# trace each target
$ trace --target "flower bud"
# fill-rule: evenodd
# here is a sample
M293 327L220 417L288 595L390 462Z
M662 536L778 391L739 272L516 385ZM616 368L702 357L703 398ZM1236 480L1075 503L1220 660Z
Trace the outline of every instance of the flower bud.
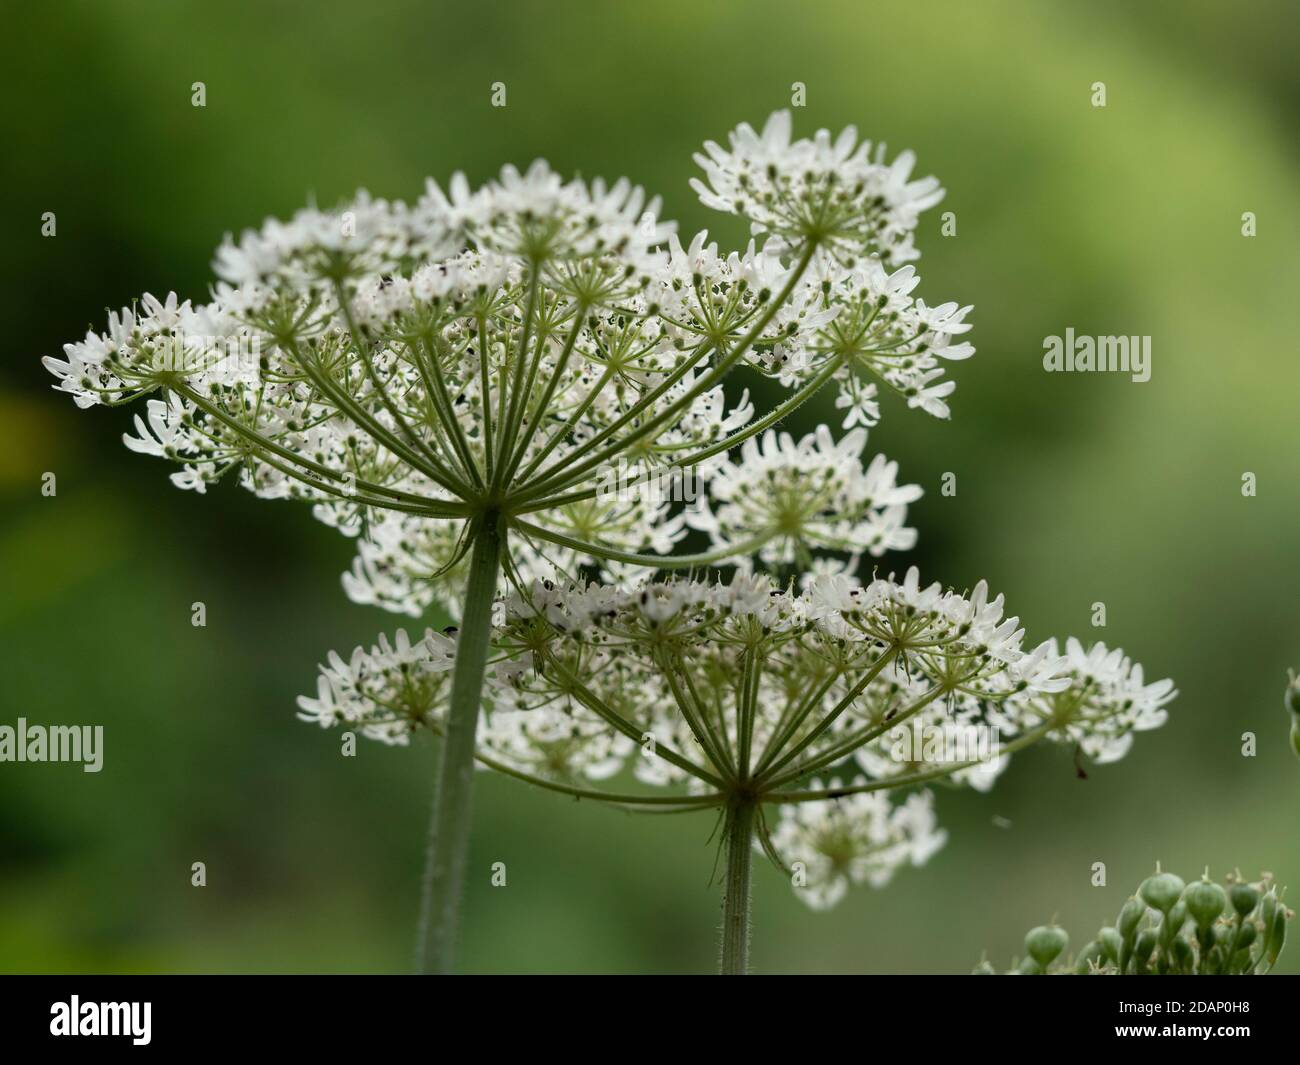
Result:
M1187 921L1187 906L1181 899L1165 916L1160 929L1160 937L1162 942L1167 945L1172 941Z
M1288 670L1288 685L1284 697L1284 705L1292 714L1300 716L1300 677L1292 670Z
M1281 891L1267 872L1255 883L1244 882L1239 872L1228 877L1224 886L1210 880L1208 870L1191 884L1158 869L1140 885L1137 893L1126 901L1114 926L1104 926L1070 958L1065 957L1071 939L1055 922L1034 928L1024 937L1025 952L1008 975L1231 975L1264 973L1273 968L1284 944L1287 923L1296 915L1284 905ZM994 973L994 968L982 959L976 974Z
M1278 902L1275 888L1270 887L1262 895L1258 908L1257 917L1263 930L1267 934L1272 925L1273 918L1277 908Z
M1136 932L1138 925L1145 913L1147 908L1143 902L1135 897L1131 897L1121 910L1117 923L1117 927L1123 941L1131 942Z
M1025 948L1029 955L1045 969L1064 951L1068 944L1068 935L1064 929L1054 926L1037 926L1027 934L1025 940Z
M1248 883L1241 882L1231 885L1227 892L1233 908L1238 915L1243 918L1253 911L1259 901L1260 893L1254 886Z
M1290 914L1285 907L1279 906L1274 914L1269 933L1264 949L1264 956L1270 966L1274 965L1281 952L1285 942L1287 921Z
M1223 888L1203 877L1200 881L1194 882L1187 887L1184 897L1188 910L1199 929L1203 930L1210 927L1222 913L1227 903L1227 895Z
M985 958L979 962L972 972L972 975L996 975L996 971L992 964Z
M1158 873L1144 880L1138 889L1142 899L1153 908L1165 913L1169 912L1177 902L1185 887L1183 880L1172 873Z
M1116 928L1107 926L1100 929L1097 936L1097 941L1106 959L1112 963L1118 964L1120 951L1122 946L1122 936Z

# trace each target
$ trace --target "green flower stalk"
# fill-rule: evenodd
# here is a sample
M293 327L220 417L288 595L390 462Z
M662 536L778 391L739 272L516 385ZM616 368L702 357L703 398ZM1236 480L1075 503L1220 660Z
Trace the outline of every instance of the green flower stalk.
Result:
M1268 873L1252 884L1235 874L1225 878L1226 887L1209 879L1208 871L1192 884L1158 868L1124 905L1114 925L1104 927L1073 957L1067 956L1068 934L1054 925L1032 929L1025 938L1026 957L1013 966L1012 973L1023 975L1253 975L1267 973L1275 966L1285 943L1287 924L1295 915L1282 902L1282 892ZM985 960L975 971L980 974L994 974L994 968Z
M890 163L852 130L792 141L790 115L782 112L758 132L742 124L726 149L707 143L697 188L706 205L748 218L757 239L744 252L723 253L701 233L685 247L657 216L658 202L627 182L564 181L541 161L473 189L460 174L411 205L359 196L333 210L310 209L223 243L215 258L217 281L207 304L147 296L45 364L81 408L146 401L126 445L179 465L172 482L196 493L227 477L264 498L306 500L316 517L357 540L357 556L343 586L355 600L418 616L437 603L461 624L444 722L423 909L422 968L451 971L470 820L470 789L493 599L536 578L628 580L654 570L780 556L806 563L814 549L834 552L846 574L864 557L911 543L904 507L916 493L894 484L892 464L860 462L861 435L819 492L750 505L735 492L701 509L694 525L710 536L711 549L695 555L675 553L689 526L679 507L648 489L662 477L706 486L734 449L768 431L826 385L835 387L847 429L876 423L880 387L937 417L948 415L945 363L970 357L965 307L916 299L914 231L920 214L943 196L935 178L912 180L910 152ZM786 396L762 415L727 383L741 368L776 380Z

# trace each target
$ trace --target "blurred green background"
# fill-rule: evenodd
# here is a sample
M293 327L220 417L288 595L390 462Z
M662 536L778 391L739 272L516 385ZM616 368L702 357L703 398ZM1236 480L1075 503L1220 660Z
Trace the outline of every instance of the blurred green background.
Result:
M1300 765L1286 748L1285 667L1300 664L1300 368L1295 337L1300 38L1293 3L521 3L116 3L9 4L0 52L5 246L0 287L8 353L0 389L0 720L105 725L106 769L0 764L0 969L8 971L405 971L409 966L434 751L428 744L339 758L337 738L294 721L294 702L328 648L348 649L400 620L347 602L338 584L352 547L298 506L260 502L230 486L200 497L170 487L165 466L121 447L128 411L79 411L52 391L38 361L144 290L202 298L221 234L354 191L415 198L425 175L483 177L542 154L564 172L631 177L660 193L685 234L707 226L732 243L743 231L699 206L687 185L697 144L789 103L792 82L808 85L799 130L853 123L944 179L959 233L945 240L933 211L920 232L924 298L974 303L976 359L958 367L954 420L944 424L891 406L872 440L928 491L914 512L923 573L964 586L985 575L1037 637L1072 633L1120 644L1183 691L1166 729L1140 736L1130 757L1079 781L1063 748L1022 754L990 795L943 791L938 809L952 840L930 864L824 914L809 913L771 867L756 873L754 966L760 971L968 972L983 950L1005 965L1028 927L1057 914L1081 943L1159 860L1183 873L1271 870L1300 893ZM709 971L719 914L708 817L632 817L480 775L462 955L467 971ZM1042 339L1069 326L1081 334L1152 334L1153 379L1043 373ZM507 863L508 888L488 886L493 861ZM207 862L208 887L188 886L194 860ZM1093 602L1108 605L1106 630L1089 628ZM939 497L942 472L958 474L957 497ZM488 106L494 81L507 83L508 107ZM1259 735L1258 757L1240 756L1243 731ZM207 603L208 627L190 627L193 601ZM58 496L40 497L42 472L58 474ZM1258 237L1241 236L1241 212L1257 213ZM1092 82L1106 82L1108 107L1090 106ZM57 238L40 237L44 211L57 212ZM190 106L192 82L206 82L207 108ZM1242 472L1258 475L1258 497L1242 498ZM1108 887L1089 885L1095 861L1107 863ZM1300 973L1300 943L1291 944L1283 968Z

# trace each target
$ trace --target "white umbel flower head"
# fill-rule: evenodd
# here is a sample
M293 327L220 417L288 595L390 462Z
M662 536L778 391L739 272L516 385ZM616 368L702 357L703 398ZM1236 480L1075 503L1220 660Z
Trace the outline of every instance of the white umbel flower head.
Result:
M772 848L791 873L797 897L811 908L819 910L835 906L853 885L867 884L874 888L885 887L902 866L922 866L946 843L947 833L937 827L932 795L928 790L915 793L895 804L884 791L876 791L783 807L771 837ZM831 779L828 790L835 791L842 786L838 779ZM814 780L813 787L820 789L822 784Z
M1119 649L1110 649L1102 642L1087 648L1073 636L1066 641L1064 661L1058 669L1068 680L1068 685L1055 692L1024 693L1000 707L994 720L1009 733L1023 733L1046 728L1048 737L1057 742L1075 744L1096 763L1103 764L1121 759L1131 747L1136 733L1161 727L1168 719L1167 705L1178 695L1171 679L1146 683L1142 665L1131 660ZM1053 639L1046 652L1046 658L1057 658L1058 646Z
M757 841L784 865L802 863L809 905L830 906L852 882L883 883L902 863L922 864L942 842L929 796L914 789L935 779L986 791L1007 768L1012 751L1042 738L1068 741L1103 762L1124 753L1133 732L1160 724L1172 692L1169 682L1145 685L1139 668L1114 652L1024 642L1024 630L982 581L966 594L921 581L915 568L858 585L843 574L823 574L800 592L761 574L736 573L731 580L651 580L625 587L539 580L497 602L478 738L479 765L561 792L639 809L720 809L741 801L762 807ZM429 702L403 702L392 693L408 691L421 654L430 655L430 675L443 677L454 640L428 637L433 642L326 663L321 697L301 702L307 718L325 724L361 721L395 725L403 738L414 724L440 729L436 701L446 695L435 683L416 688ZM960 747L930 746L934 738L961 737ZM623 777L652 788L652 795L616 783ZM888 799L890 791L911 794L901 805ZM394 704L404 708L397 722L389 722Z
M751 216L756 236L743 250L725 250L701 232L685 245L659 216L659 201L628 181L566 180L540 160L522 171L508 166L478 189L456 174L444 190L432 181L414 206L361 193L334 208L309 207L222 242L214 261L217 282L207 303L147 295L45 365L79 406L118 405L145 397L127 446L175 464L174 484L197 492L226 477L264 498L306 500L318 519L360 540L345 587L356 599L414 615L438 601L455 617L474 523L505 520L508 563L502 575L631 579L670 562L685 531L679 507L605 494L604 472L626 467L634 488L669 470L707 484L719 469L728 472L709 519L715 543L704 562L748 565L750 548L767 564L812 563L813 551L833 551L842 565L912 543L893 466L881 458L831 488L830 510L780 515L794 523L731 558L729 534L764 518L743 501L746 456L777 450L777 460L823 466L859 450L860 439L752 445L737 463L735 452L825 386L837 381L847 429L875 424L878 385L933 413L944 414L950 389L939 364L966 356L964 307L921 303L909 269L916 217L941 195L933 179L911 180L908 154L891 163L852 132L794 140L788 114L778 114L758 133L742 125L728 150L707 146L705 202ZM746 365L792 390L777 409L759 417L748 395L725 387L728 373Z
M710 140L695 158L708 180L693 179L692 185L706 206L748 218L755 233L771 233L781 245L797 247L814 238L847 262L874 253L890 261L904 262L917 257L911 239L921 213L941 200L944 193L935 177L910 180L916 157L905 151L890 164L885 163L885 146L858 141L855 127L849 126L833 139L828 130L820 130L810 139L793 140L791 112L785 110L772 113L760 133L744 122L731 133L727 149Z
M334 653L321 665L316 697L303 696L298 699L299 718L327 728L341 726L360 731L362 735L392 745L405 745L414 729L436 725L443 717L456 646L453 637L427 630L422 639L412 643L404 629L398 631L392 641L381 634L376 645L368 651L358 646L347 660Z
M770 565L809 564L814 551L848 555L850 573L863 554L878 558L890 550L908 550L916 544L916 530L906 525L907 506L923 495L920 486L897 483L898 464L878 454L862 466L867 433L859 427L836 443L825 425L798 441L769 429L760 439L746 441L738 461L721 463L710 484L713 500L688 513L687 523L708 533L715 547L736 546L760 540L757 557Z

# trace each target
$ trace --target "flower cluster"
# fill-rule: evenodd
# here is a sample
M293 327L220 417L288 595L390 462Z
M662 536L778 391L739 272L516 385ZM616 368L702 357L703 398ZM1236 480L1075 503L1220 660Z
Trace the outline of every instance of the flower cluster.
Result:
M823 800L782 806L771 839L771 847L802 899L811 908L821 910L836 906L852 885L865 883L876 889L886 886L900 867L924 865L946 842L947 832L937 827L932 792L917 791L895 804L884 791L856 793L839 800ZM842 788L839 779L830 780L830 791ZM814 778L810 786L818 791L822 784Z
M383 633L370 651L358 647L346 661L334 652L320 668L316 697L299 697L299 718L326 728L340 726L359 731L362 735L392 745L405 745L412 728L420 724L436 726L444 714L451 669L455 658L455 643L449 636L428 630L421 639L413 643L404 630L399 630L391 642Z
M706 206L747 217L756 233L771 233L783 246L797 247L812 234L820 235L835 254L851 263L865 254L875 254L885 261L902 263L918 258L912 238L921 212L941 201L944 192L936 178L909 180L916 159L911 152L902 153L891 165L884 162L886 146L857 141L856 128L849 126L834 139L823 129L811 139L793 140L790 111L772 114L760 134L744 122L731 134L729 150L709 141L696 157L708 180L691 182Z
M849 427L876 424L878 382L933 414L947 414L941 360L965 358L971 346L952 342L968 309L914 301L913 238L919 215L942 195L934 178L911 181L909 153L888 165L852 132L792 141L789 113L781 112L758 134L744 124L733 134L731 153L710 144L701 159L709 184L696 183L705 204L748 216L762 243L724 253L701 232L685 247L658 214L659 202L628 182L564 180L540 160L522 173L510 166L477 190L456 174L445 191L432 181L414 205L360 194L335 209L308 208L223 242L215 257L216 282L208 303L147 295L45 364L79 406L116 405L147 397L127 446L178 464L173 483L200 492L228 474L261 497L307 499L319 519L358 539L356 558L343 586L358 601L417 616L437 597L455 616L463 580L455 574L484 512L507 511L516 583L549 574L572 580L584 568L624 580L673 551L687 531L680 508L645 498L609 498L594 486L602 468L623 459L642 477L663 466L724 475L716 508L701 519L719 552L764 543L763 560L785 563L822 548L853 556L911 544L901 508L916 492L894 484L894 466L879 457L862 468L862 435L810 445L766 440L733 463L727 451L755 437L833 380ZM778 465L790 475L808 463L836 469L842 482L788 503L805 509L770 516L800 527L770 528L745 495ZM790 392L778 408L758 420L746 393L728 401L723 379L739 365L780 380Z
M860 459L866 444L866 430L856 429L836 443L825 425L798 442L787 434L772 431L744 442L738 462L724 461L710 481L711 500L686 515L687 524L707 532L716 548L756 544L759 559L772 567L795 565L802 570L811 568L815 554L831 552L848 556L842 571L853 574L863 552L877 558L889 550L909 550L916 544L916 530L905 525L908 504L922 496L920 486L897 484L898 465L878 453L865 467Z
M1025 937L1026 956L1011 971L1023 975L1083 974L1088 975L1250 975L1267 973L1276 963L1285 943L1287 923L1295 914L1282 903L1282 892L1268 873L1252 884L1236 873L1226 878L1226 887L1210 880L1208 872L1191 884L1158 869L1123 906L1114 925L1105 927L1072 958L1066 953L1070 937L1056 924L1034 928ZM985 960L975 972L989 976L997 971Z
M198 492L227 477L263 498L300 500L358 546L342 585L353 600L418 618L437 601L461 628L391 638L322 664L316 694L298 700L302 719L400 746L419 728L443 735L425 891L426 963L448 971L465 866L472 763L551 790L636 809L724 811L729 888L724 909L723 971L744 971L748 867L756 847L786 871L808 905L829 907L854 883L884 884L902 864L922 864L943 844L928 781L990 787L1015 751L1042 738L1104 763L1124 755L1135 732L1161 725L1173 684L1149 684L1122 652L1051 641L1034 646L982 582L966 595L906 576L859 578L861 560L915 544L906 509L921 493L865 443L890 393L937 418L949 416L949 364L970 358L968 306L920 299L915 237L921 215L944 195L935 178L913 179L914 156L859 142L853 129L795 140L789 112L777 112L760 132L742 123L726 147L706 143L695 187L704 205L748 219L753 238L743 250L722 250L705 232L682 242L654 199L628 181L566 180L540 161L473 188L459 173L410 204L359 195L334 209L309 208L222 243L208 302L146 296L44 364L79 407L144 402L126 446L174 463L173 483ZM823 426L799 441L776 427L823 388L833 389L845 437ZM683 472L705 487L689 505L647 489ZM744 376L769 378L782 398L760 414ZM660 580L657 570L732 568L731 579ZM692 533L710 542L696 555L680 549Z
M1100 647L1087 655L1072 642L1062 656L1054 640L1027 648L1022 627L982 582L966 595L921 582L914 567L901 578L879 577L862 586L842 575L819 576L802 592L764 575L737 573L729 580L647 581L627 587L539 582L498 602L478 733L478 763L551 789L635 808L703 809L743 801L760 806L756 844L789 872L804 901L819 908L835 903L850 883L883 884L900 864L924 862L943 842L928 792L916 791L898 806L885 793L940 779L987 788L1015 751L1042 738L1082 749L1105 761L1120 756L1133 729L1152 727L1174 693L1169 682L1143 686L1140 668ZM364 676L341 676L337 656L321 669L323 698L300 701L305 716L324 725L346 722L395 726L394 707L408 733L422 726L439 731L442 690L413 668L400 637L385 671L377 651L353 656ZM456 639L429 637L430 673L440 676ZM621 774L654 790L608 791L593 786ZM980 741L955 747L940 740L956 731ZM404 697L415 689L427 695L423 706ZM847 785L834 775L856 774Z
M1102 642L1085 649L1079 641L1070 637L1065 644L1064 671L1071 679L1071 685L1063 692L1045 693L1020 700L994 715L995 724L1020 731L1047 722L1062 736L1074 741L1098 765L1116 761L1127 753L1133 741L1133 733L1158 728L1168 719L1165 707L1176 695L1172 679L1145 683L1142 665L1131 661L1120 649L1109 650ZM1050 641L1048 654L1055 658L1059 651L1056 641Z

